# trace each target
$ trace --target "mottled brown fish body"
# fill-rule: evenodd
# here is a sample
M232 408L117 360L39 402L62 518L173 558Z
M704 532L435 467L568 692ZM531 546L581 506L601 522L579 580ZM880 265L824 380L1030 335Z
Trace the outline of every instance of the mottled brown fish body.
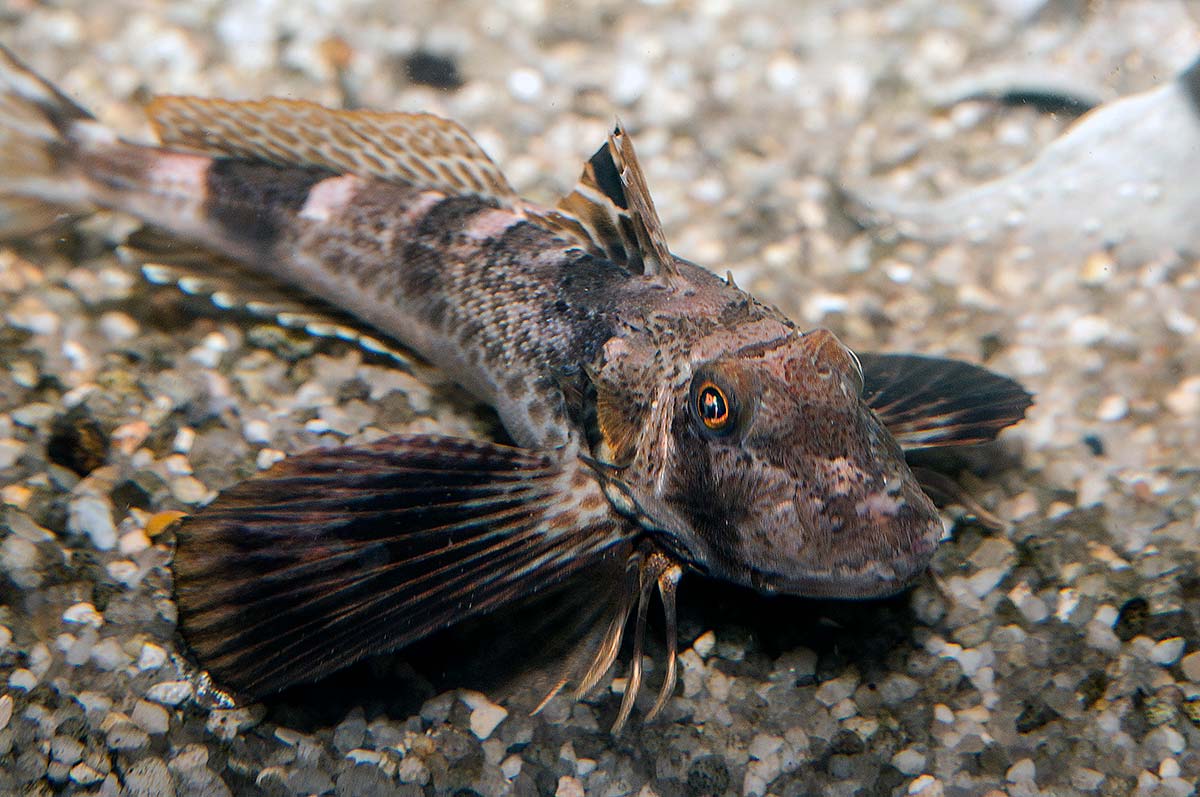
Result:
M368 445L298 454L225 493L178 528L175 570L181 629L201 664L234 690L257 696L326 674L371 653L390 649L594 567L616 573L607 625L600 623L591 665L574 677L577 697L599 683L617 656L628 616L634 616L634 653L616 727L626 722L641 684L641 648L648 600L657 590L667 616L668 666L653 716L670 698L675 672L674 592L685 567L768 591L810 596L869 597L900 591L924 570L943 531L938 512L905 461L905 449L981 442L1022 417L1030 398L1016 383L966 363L904 355L855 356L829 330L804 331L732 284L670 253L630 139L619 126L586 165L576 189L552 209L523 200L462 127L428 115L336 111L297 101L232 102L182 97L159 98L149 107L161 147L123 142L0 47L0 172L0 234L34 230L63 209L114 208L347 311L438 365L495 409L517 447L431 436L396 436Z

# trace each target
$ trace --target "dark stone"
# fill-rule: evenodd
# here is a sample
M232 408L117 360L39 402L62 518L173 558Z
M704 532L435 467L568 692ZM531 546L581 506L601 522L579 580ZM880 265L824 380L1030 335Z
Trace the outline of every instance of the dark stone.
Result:
M1144 598L1134 597L1123 604L1119 612L1118 618L1114 626L1114 633L1122 642L1126 642L1144 631L1149 614L1149 603Z
M890 797L900 786L906 782L907 777L897 769L889 764L883 767L864 792L865 797Z
M109 447L108 437L83 406L79 405L68 412L55 418L52 423L46 447L47 458L52 462L68 469L81 476L85 476L106 461Z
M142 509L149 508L151 501L151 496L142 486L132 479L128 479L118 484L112 491L111 496L115 509L126 512L131 508L136 507Z
M1076 689L1080 696L1084 707L1090 709L1096 702L1102 698L1108 688L1108 676L1103 670L1096 670L1088 674L1079 684Z
M422 50L418 50L407 57L404 62L405 73L411 82L446 90L455 90L463 85L463 80L458 70L457 62L451 57Z
M1055 720L1060 715L1044 702L1039 700L1026 703L1022 711L1016 720L1015 727L1019 733L1025 734L1038 729Z
M860 736L852 731L842 730L837 733L831 743L831 752L844 755L856 755L861 753L866 748Z
M731 776L724 758L714 755L697 758L689 769L687 777L687 784L688 794L698 797L702 795L716 795L723 794L730 786Z
M336 398L339 404L354 400L367 401L370 397L370 385L359 376L339 385Z

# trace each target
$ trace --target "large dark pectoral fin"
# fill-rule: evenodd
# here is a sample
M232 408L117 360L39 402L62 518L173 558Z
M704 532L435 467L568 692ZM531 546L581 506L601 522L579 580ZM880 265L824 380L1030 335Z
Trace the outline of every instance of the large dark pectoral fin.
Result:
M262 475L235 486L179 526L174 570L181 632L201 664L221 686L256 697L299 683L320 678L368 655L392 650L471 616L482 614L562 579L594 561L625 536L624 527L612 514L589 470L559 451L539 452L459 439L427 436L397 436L368 445L311 452L289 458Z
M1032 396L1017 382L976 365L948 359L902 354L859 354L864 374L864 400L905 450L980 443L992 440L1005 428L1021 420L1032 403Z

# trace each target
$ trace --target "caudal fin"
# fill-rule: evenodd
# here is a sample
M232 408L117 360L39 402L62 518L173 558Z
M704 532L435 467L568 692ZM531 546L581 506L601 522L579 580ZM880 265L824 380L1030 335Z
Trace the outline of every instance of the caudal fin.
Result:
M33 232L50 225L63 213L87 209L81 182L68 173L76 146L75 141L81 132L93 134L104 130L91 115L47 81L29 70L4 46L0 44L0 239L16 237Z

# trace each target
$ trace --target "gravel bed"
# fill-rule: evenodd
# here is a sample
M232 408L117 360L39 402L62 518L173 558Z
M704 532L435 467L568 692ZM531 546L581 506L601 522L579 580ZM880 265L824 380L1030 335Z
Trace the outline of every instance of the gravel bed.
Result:
M315 339L150 284L113 254L128 221L97 215L54 237L0 251L0 794L193 795L941 795L1191 795L1200 777L1200 270L1196 225L1159 223L1200 213L1183 140L1200 129L1150 129L1137 117L1109 117L1067 174L1056 157L1034 160L1076 120L1076 113L1004 101L1004 83L1101 102L1166 85L1200 53L1200 14L1186 0L963 0L602 2L164 1L11 0L0 9L0 38L110 124L134 137L147 134L138 106L151 93L302 97L336 105L432 111L463 121L527 195L548 201L565 190L618 114L633 133L674 250L723 273L804 324L829 326L853 348L962 356L1021 379L1037 396L1028 420L987 450L955 458L972 495L1007 522L997 533L947 514L947 537L929 574L907 595L867 604L770 599L688 577L681 586L681 686L660 720L611 736L622 678L577 705L559 696L536 718L528 713L556 668L520 610L457 630L259 706L221 707L203 687L175 636L169 520L292 451L410 431L494 437L495 419L455 388L343 342ZM1153 108L1176 121L1180 94L1162 93ZM1029 162L1041 163L1029 181L1002 182ZM1152 137L1134 149L1124 129ZM1017 201L1036 182L1037 203Z

